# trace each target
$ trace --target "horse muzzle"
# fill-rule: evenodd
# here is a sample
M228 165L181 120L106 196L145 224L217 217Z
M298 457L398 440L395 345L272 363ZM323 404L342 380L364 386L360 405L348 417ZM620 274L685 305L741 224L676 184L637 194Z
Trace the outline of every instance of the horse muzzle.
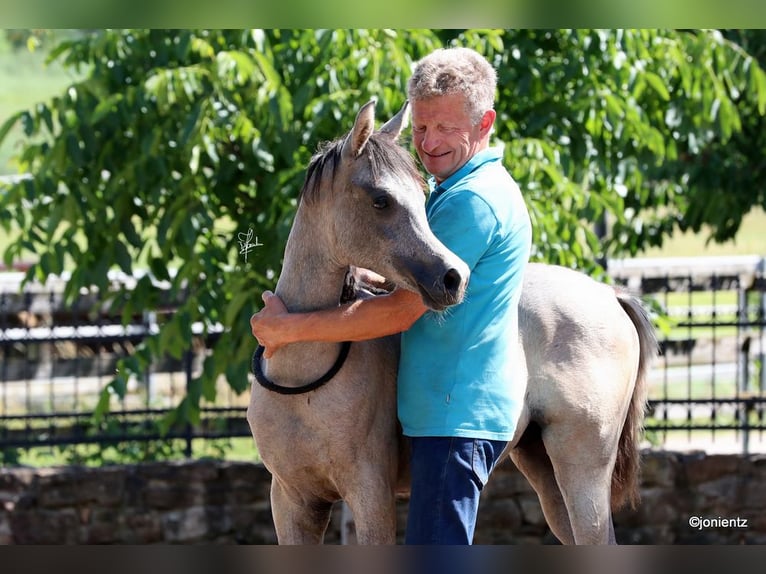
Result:
M448 307L458 304L463 300L468 281L468 273L455 268L449 268L438 280L429 285L423 282L417 281L418 290L426 306L433 310L438 311L444 310Z

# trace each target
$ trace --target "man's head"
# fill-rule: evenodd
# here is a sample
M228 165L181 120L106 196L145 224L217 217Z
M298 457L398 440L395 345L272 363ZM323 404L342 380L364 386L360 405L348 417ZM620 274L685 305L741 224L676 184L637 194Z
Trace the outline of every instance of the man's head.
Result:
M426 168L439 183L450 176L478 152L488 147L489 136L496 115L493 108L497 77L494 69L478 52L465 48L448 48L435 51L418 62L408 85L408 97L412 106L413 139L418 155Z

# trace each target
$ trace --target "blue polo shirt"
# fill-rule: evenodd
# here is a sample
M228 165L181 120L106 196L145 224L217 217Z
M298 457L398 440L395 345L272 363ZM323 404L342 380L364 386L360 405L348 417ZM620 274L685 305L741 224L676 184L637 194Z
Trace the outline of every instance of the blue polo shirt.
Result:
M523 274L531 250L531 224L526 206L518 186L502 164L502 148L489 148L478 153L430 194L426 206L429 224L436 237L467 264L471 272L464 302L443 312L427 312L408 330L402 334L398 382L398 411L404 434L410 436L452 436L510 441L521 411L526 387L526 379L518 374L518 308Z

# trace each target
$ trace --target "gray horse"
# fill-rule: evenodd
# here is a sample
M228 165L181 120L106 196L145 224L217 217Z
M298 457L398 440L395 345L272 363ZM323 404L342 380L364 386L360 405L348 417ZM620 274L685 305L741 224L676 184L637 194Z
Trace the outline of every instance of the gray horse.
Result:
M638 442L645 405L645 376L657 346L652 327L639 302L579 273L556 266L531 264L525 278L520 310L521 342L519 367L528 382L525 404L516 435L509 445L509 455L537 492L549 527L563 543L614 543L611 509L637 497ZM279 544L322 543L334 501L344 500L353 515L359 544L396 543L396 494L408 491L407 447L396 418L396 377L400 339L396 336L349 344L305 343L286 346L266 361L257 351L252 364L260 385L253 385L247 417L262 460L272 475L271 498L272 512ZM418 291L426 305L437 312L461 302L470 273L466 265L435 238L428 227L424 206L424 183L411 156L395 142L406 123L407 105L378 131L374 131L374 101L362 106L350 133L323 148L310 162L276 291L291 312L335 307L342 298L348 268L371 269L397 287Z

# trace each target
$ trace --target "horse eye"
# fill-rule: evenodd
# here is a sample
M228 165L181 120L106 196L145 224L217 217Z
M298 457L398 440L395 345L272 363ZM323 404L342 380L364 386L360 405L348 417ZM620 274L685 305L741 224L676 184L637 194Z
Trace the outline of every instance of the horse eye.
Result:
M376 209L384 209L389 206L388 205L388 200L385 196L382 196L375 198L373 202L373 207Z

